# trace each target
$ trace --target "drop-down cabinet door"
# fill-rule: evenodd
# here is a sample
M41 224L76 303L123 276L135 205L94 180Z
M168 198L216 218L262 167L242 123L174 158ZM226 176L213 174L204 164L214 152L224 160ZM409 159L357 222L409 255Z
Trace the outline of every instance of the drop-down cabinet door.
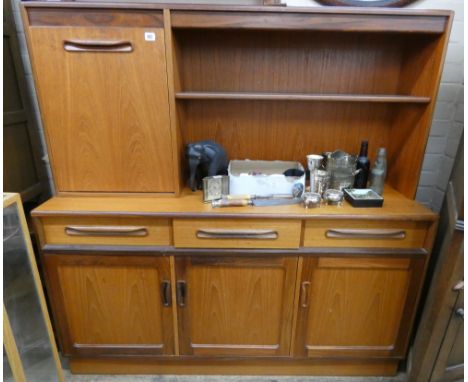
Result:
M65 25L49 26L59 21L52 19L48 21L48 26L41 25L41 19L30 15L29 42L42 117L46 133L51 163L57 190L61 192L109 192L174 193L174 178L169 111L164 30L155 20L153 27L149 21L147 27L132 27L125 19L131 16L107 14L85 16L76 11L76 17L68 16L60 21ZM143 24L151 15L140 15ZM113 26L99 26L101 20L103 24L114 22ZM78 25L68 26L67 22ZM90 26L80 26L86 22Z
M176 260L176 267L180 354L202 356L288 356L290 350L295 280L297 264L297 257L240 257L212 256L208 255L202 256L191 256L181 257Z
M45 255L45 262L49 291L49 296L63 352L66 356L112 356L135 355L174 355L174 346L169 259L155 256L111 256L94 254L66 255Z
M424 263L424 259L414 259L402 257L385 257L374 255L366 257L351 256L345 257L332 257L304 258L300 287L299 310L296 336L295 357L349 357L353 358L388 357L403 357L416 306L417 296L421 286Z

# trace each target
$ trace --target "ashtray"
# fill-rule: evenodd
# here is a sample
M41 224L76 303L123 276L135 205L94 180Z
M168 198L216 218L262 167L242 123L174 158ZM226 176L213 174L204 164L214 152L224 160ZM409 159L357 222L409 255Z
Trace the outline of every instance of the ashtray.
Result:
M344 191L345 195L345 199L354 207L382 207L384 200L382 196L381 196L371 189L345 189Z

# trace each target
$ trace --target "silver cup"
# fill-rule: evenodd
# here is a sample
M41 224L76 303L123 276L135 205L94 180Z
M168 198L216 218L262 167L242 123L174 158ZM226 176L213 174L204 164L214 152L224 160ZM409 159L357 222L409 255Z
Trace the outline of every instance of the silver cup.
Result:
M322 165L324 159L322 155L312 154L308 155L307 156L308 169L312 172L314 170L319 169Z

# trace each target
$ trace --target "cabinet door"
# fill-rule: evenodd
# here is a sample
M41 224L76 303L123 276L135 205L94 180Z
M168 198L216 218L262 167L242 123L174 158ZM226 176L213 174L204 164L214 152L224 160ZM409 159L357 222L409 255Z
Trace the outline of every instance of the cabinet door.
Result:
M146 355L173 354L173 330L170 292L170 275L169 260L165 258L137 256L61 255L46 255L45 262L49 289L53 311L62 345L62 350L65 355L91 356L96 355L124 355L135 354Z
M289 355L297 258L293 257L238 257L234 258L209 256L187 257L176 259L180 352L185 355L218 356L234 355L243 356L270 356Z
M403 356L412 322L422 278L424 259L414 260L407 258L384 258L376 257L325 257L304 259L300 287L299 311L296 338L295 355L311 357L346 357Z
M46 130L54 178L58 191L93 192L174 192L173 172L164 35L163 28L101 27L31 27L29 31L35 77L44 125ZM145 41L145 33L154 33L154 41Z

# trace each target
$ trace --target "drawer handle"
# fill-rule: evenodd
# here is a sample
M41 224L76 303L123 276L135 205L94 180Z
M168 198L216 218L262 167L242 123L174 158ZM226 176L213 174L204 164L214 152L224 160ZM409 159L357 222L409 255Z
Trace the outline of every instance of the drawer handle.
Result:
M65 51L72 52L108 52L127 53L133 51L133 47L131 41L111 41L89 40L64 40L64 47Z
M308 292L311 284L309 281L305 281L301 283L301 307L304 308L308 307L309 303L309 294Z
M278 239L278 232L274 230L235 230L213 229L201 229L196 232L197 238L204 239L263 239L274 240Z
M161 291L162 303L164 307L170 307L172 303L171 290L171 286L170 281L165 280L161 282Z
M178 281L177 282L177 290L176 288L177 296L177 300L178 304L180 307L184 307L186 303L187 295L187 285L186 281L182 280Z
M132 237L136 236L140 237L148 235L148 231L146 227L128 226L65 226L65 233L70 236L132 236Z
M404 230L382 229L331 229L326 231L326 238L338 238L361 239L403 239L406 237L406 233Z

